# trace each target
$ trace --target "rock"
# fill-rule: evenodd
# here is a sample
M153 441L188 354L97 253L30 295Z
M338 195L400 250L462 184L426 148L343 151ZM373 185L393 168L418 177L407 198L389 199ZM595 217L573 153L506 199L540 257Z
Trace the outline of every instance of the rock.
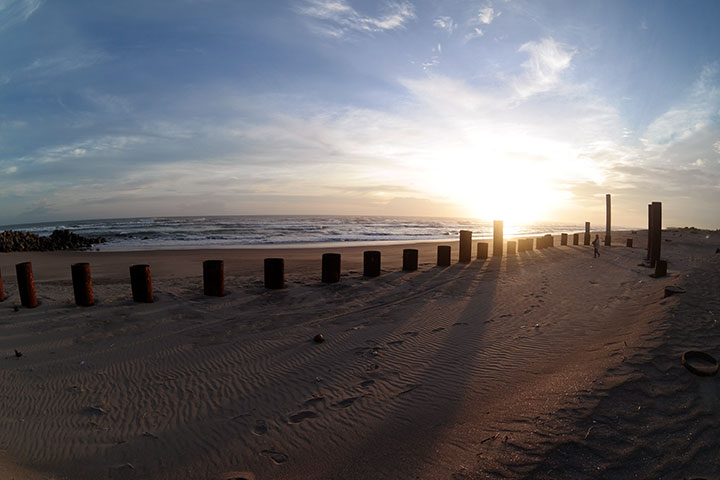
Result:
M89 249L95 244L106 242L106 239L101 237L95 238L84 237L73 233L68 230L54 230L49 237L42 237L33 233L8 230L0 233L0 252L37 251L78 250Z
M324 342L325 339L323 334L318 334L314 337L314 341L317 343L320 343Z

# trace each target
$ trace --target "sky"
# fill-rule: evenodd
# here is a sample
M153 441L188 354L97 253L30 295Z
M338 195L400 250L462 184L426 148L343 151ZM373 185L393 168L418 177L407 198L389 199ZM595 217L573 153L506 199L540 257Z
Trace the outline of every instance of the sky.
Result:
M626 1L424 0L125 0L121 2L0 0L0 225L57 220L171 215L308 214L456 216L511 222L550 221L605 224L605 194L612 194L614 226L647 226L647 203L663 201L664 226L720 227L720 0L645 0Z

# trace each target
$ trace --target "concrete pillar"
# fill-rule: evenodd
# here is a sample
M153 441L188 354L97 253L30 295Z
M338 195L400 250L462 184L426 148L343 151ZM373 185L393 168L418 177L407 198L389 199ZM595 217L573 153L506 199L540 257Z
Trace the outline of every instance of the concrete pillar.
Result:
M130 266L131 287L133 299L135 302L146 303L154 303L154 298L151 277L150 266L145 264L140 264Z
M488 253L489 247L488 243L484 242L478 242L477 247L477 258L480 259L487 259L488 257Z
M363 275L367 277L378 277L381 273L381 251L365 251L363 254Z
M204 294L207 296L215 296L220 297L225 296L224 275L224 262L221 260L207 260L203 262L203 282Z
M437 246L437 266L443 266L443 267L451 265L451 246Z
M585 245L590 245L591 240L590 231L590 222L585 222L584 244Z
M573 245L579 245L579 235L578 233L574 233L573 236Z
M493 223L493 256L502 256L504 248L503 243L503 220L495 220Z
M77 306L90 306L94 305L94 297L92 284L90 264L88 263L76 263L71 265L71 273L75 302Z
M568 234L564 233L562 233L561 236L561 246L566 246L568 243Z
M403 264L402 271L414 271L418 269L418 249L403 249Z
M459 252L459 262L464 263L469 263L471 260L472 238L472 231L462 230L460 231Z
M516 248L517 242L515 241L508 241L507 244L507 253L508 255L515 254L516 252Z
M266 289L281 289L285 288L284 265L284 258L264 258L264 285Z
M606 193L606 226L605 243L604 241L605 246L611 246L611 195Z
M322 255L322 282L327 283L336 283L340 281L341 263L341 254L335 253L326 253Z
M651 206L652 212L651 219L652 217L652 240L650 256L650 266L655 268L656 261L660 259L661 253L661 242L662 220L662 202L652 202Z
M34 278L32 270L32 265L29 261L22 263L16 264L16 270L17 282L22 305L28 308L33 308L37 307L38 303L34 286Z

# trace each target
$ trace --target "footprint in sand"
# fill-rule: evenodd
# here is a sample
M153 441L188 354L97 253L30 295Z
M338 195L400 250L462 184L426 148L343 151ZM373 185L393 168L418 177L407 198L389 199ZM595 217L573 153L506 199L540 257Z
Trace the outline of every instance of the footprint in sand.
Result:
M268 428L264 420L257 420L252 430L253 433L258 436L267 434Z
M319 416L315 412L309 411L302 411L297 413L290 416L288 423L292 424L296 424L301 422L307 419L313 418L317 418Z
M324 402L324 396L318 396L309 399L305 401L303 405L307 407L316 405L316 404Z
M415 331L407 331L409 332L404 332L403 335L410 336L414 337L415 336L419 335L419 332Z
M373 380L366 380L360 383L360 387L366 388L371 386L374 385L375 381Z
M351 397L344 399L337 403L333 405L334 407L341 408L346 408L350 406L357 400L362 397L357 396L359 397Z
M445 330L445 328L443 327L439 327L434 329L433 328L432 333L437 333Z
M466 322L457 322L451 325L454 326L465 326L469 324Z
M405 342L402 340L398 340L396 341L392 341L387 343L388 347L389 346L399 345Z
M283 464L287 462L289 458L286 454L272 450L264 450L260 453L269 458L276 464Z
M223 475L223 480L254 480L256 479L255 475L249 472L228 472Z

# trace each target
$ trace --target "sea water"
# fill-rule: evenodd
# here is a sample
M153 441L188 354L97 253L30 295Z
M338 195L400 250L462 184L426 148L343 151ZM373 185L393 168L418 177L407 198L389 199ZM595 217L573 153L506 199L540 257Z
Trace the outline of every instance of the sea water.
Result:
M492 238L492 222L458 218L393 217L379 216L246 216L203 216L131 218L49 222L2 226L0 230L15 230L32 232L44 236L56 229L66 229L85 237L104 237L108 242L95 246L101 250L118 250L184 248L214 248L290 246L310 246L322 244L366 244L374 242L391 243L401 243L450 239L456 239L460 230L471 230L474 238ZM505 225L505 237L582 232L585 225L550 223L537 223L524 225Z

